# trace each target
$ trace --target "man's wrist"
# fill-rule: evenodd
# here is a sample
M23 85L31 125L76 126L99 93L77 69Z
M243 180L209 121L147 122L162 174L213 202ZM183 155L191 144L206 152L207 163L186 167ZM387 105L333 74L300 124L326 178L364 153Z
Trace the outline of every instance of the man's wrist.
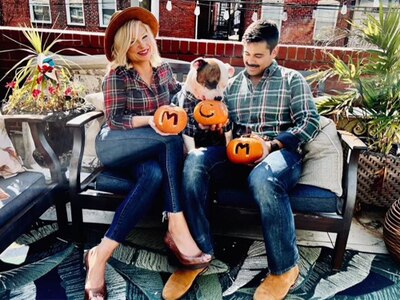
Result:
M283 148L281 144L278 140L274 140L270 142L270 152L272 152L280 150L282 148Z

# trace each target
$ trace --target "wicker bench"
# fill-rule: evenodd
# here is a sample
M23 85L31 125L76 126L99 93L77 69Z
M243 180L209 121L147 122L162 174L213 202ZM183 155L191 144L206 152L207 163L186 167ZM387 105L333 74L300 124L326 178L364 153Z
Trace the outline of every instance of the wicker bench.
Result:
M365 149L365 145L352 134L340 131L339 136L343 146L344 156L343 180L342 185L344 192L342 197L332 197L332 193L323 193L326 191L319 191L316 196L306 195L312 202L313 210L307 211L307 202L298 210L294 209L296 228L314 231L333 232L337 233L332 263L333 269L340 269L345 251L353 214L356 194L358 157L361 151ZM82 171L83 171L82 163L85 144L85 126L91 122L103 116L103 111L93 111L80 116L68 122L74 133L74 140L73 153L70 168L70 191L73 226L75 230L75 234L78 238L82 227L82 209L107 210L115 210L118 206L126 193L134 183L129 178L122 175L110 174L105 173L100 166L94 169L83 179ZM255 239L263 239L260 229L260 223L253 215L258 213L254 207L233 206L220 200L237 198L246 199L250 197L245 190L232 190L216 191L212 207L212 213L219 215L229 215L229 218L212 218L217 233ZM187 64L170 64L178 79L183 79L189 69ZM244 234L237 230L233 229L232 224L242 224L247 219L246 227L251 228ZM296 197L301 202L301 195ZM117 195L115 190L120 191ZM318 203L324 203L319 206Z

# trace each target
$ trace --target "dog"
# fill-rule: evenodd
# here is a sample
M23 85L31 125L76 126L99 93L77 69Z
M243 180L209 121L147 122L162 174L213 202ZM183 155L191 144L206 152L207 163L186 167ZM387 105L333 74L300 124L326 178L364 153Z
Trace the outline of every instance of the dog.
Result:
M182 134L186 151L188 152L193 149L201 147L205 147L213 145L225 145L229 140L228 133L222 134L216 131L211 131L201 130L193 116L195 106L202 100L222 100L225 89L228 83L229 78L234 75L234 68L230 65L214 58L198 58L191 62L190 69L182 89L173 99L173 103L184 108L188 115L188 124Z

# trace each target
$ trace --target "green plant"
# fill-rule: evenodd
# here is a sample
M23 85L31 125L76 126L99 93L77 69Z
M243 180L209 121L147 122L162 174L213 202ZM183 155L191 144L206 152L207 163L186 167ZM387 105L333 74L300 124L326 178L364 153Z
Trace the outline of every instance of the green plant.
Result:
M371 48L358 53L355 59L349 59L348 64L328 52L331 62L329 69L317 73L311 80L324 80L335 77L346 86L345 91L334 91L335 94L316 104L321 114L336 114L339 119L355 117L365 126L368 137L367 141L372 150L388 154L394 144L400 144L400 20L399 7L383 8L381 2L378 19L369 14L360 26L352 25L357 28L357 34L360 39L369 43Z
M81 105L84 92L84 87L72 81L70 71L65 67L56 65L55 60L63 61L68 64L58 53L65 50L70 50L83 53L77 50L69 48L60 50L54 53L51 52L51 48L57 43L67 41L57 38L47 44L48 41L43 41L43 33L39 33L36 28L28 27L24 27L22 31L29 43L26 45L9 37L8 38L21 46L20 48L1 51L1 52L20 51L28 52L27 56L22 59L13 66L5 75L1 80L8 76L10 73L16 71L12 81L6 84L8 90L6 95L5 104L2 109L4 113L24 112L35 113L45 113L57 111L65 111L77 108Z

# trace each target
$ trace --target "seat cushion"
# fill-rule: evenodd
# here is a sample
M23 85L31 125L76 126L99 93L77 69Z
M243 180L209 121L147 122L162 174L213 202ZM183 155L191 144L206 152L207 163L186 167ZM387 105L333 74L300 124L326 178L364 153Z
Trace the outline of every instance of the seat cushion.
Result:
M290 199L293 212L325 212L334 213L342 211L340 206L338 209L338 203L341 203L335 193L328 190L308 185L299 184L290 192ZM257 208L257 205L251 195L249 190L243 187L241 188L228 188L224 187L219 189L217 192L216 199L217 203L221 205L226 205L247 208Z
M47 189L45 178L43 174L39 172L28 171L26 172L20 173L15 176L5 179L0 177L0 188L4 190L9 196L6 200L0 201L0 226L2 226L12 217L19 211L36 198Z

